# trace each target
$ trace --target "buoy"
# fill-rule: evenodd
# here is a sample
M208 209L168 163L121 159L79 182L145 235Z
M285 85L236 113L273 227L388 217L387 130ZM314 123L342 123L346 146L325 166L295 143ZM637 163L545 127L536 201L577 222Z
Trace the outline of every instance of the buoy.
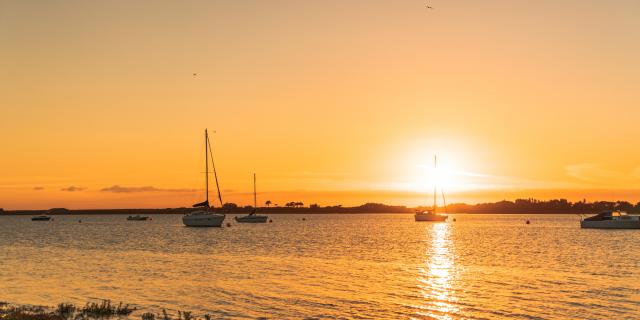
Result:
M456 222L456 218L453 218L453 222Z
M227 223L226 225L227 227L231 227L231 223Z
M306 218L302 218L302 221L306 221Z
M80 223L82 223L82 220L77 221Z
M269 222L270 223L272 223L274 221L270 219Z
M526 220L526 224L530 224L530 221L528 220Z

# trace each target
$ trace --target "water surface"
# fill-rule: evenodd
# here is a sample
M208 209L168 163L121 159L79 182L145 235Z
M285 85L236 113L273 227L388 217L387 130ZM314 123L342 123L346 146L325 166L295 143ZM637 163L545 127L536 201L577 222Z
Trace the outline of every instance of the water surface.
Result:
M414 222L412 215L392 214L333 214L329 215L273 215L271 224L234 224L231 228L183 228L180 215L152 215L152 222L126 221L126 216L57 216L51 222L32 222L28 216L0 216L0 299L16 303L50 305L63 301L83 303L90 299L108 299L127 302L155 312L163 308L208 313L221 318L254 319L261 316L276 319L329 318L352 319L493 319L506 317L519 319L640 319L640 230L584 230L579 228L578 217L569 215L456 215L456 220L444 223Z

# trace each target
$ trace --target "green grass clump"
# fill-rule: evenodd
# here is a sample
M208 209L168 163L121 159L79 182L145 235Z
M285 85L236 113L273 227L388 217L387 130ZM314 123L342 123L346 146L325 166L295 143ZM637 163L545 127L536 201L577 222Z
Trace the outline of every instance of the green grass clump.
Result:
M99 303L93 302L87 303L81 310L81 315L85 317L93 318L98 319L109 318L113 316L127 316L133 312L136 308L130 308L128 304L124 306L121 301L117 306L113 305L110 300L104 300Z
M141 314L141 319L144 320L155 320L155 314L148 312Z
M106 320L115 317L127 319L136 309L127 304L119 303L118 305L112 304L110 300L103 300L100 302L89 302L84 307L80 308L73 304L61 303L54 308L34 306L17 306L4 302L0 302L0 320ZM204 314L202 318L195 316L189 311L177 311L177 318L175 313L171 316L164 308L161 314L156 314L149 312L141 313L141 320L212 320L212 316L208 314Z
M54 313L63 319L72 319L74 315L76 310L76 306L72 304L59 303Z
M16 306L12 306L4 302L0 307L0 319L5 320L65 320L58 315L54 313L48 312L42 307L23 306L18 307Z
M195 316L189 311L184 311L178 310L177 316L178 317L174 318L167 313L166 309L163 309L161 315L145 314L142 315L142 320L155 320L156 318L160 320L203 320ZM206 314L202 316L206 320L212 320L212 315Z

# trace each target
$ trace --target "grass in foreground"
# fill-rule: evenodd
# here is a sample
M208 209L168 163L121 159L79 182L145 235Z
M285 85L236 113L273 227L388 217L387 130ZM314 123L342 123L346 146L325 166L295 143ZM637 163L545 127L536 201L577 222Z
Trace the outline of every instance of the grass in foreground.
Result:
M0 302L0 320L107 320L114 317L119 318L128 318L136 309L127 304L120 303L117 305L112 304L110 300L104 300L99 303L93 302L88 303L83 307L79 307L73 304L59 303L55 309L38 306L15 306L5 302ZM161 314L156 314L149 312L141 313L141 320L213 320L212 315L206 314L201 318L194 316L190 311L178 311L176 316L171 316L164 308Z

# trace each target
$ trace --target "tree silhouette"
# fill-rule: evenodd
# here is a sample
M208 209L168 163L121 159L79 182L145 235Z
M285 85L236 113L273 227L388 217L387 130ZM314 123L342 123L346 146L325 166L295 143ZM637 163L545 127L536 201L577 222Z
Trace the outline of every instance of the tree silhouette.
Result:
M265 203L265 204L268 208L272 203L271 200L267 200Z
M238 208L237 204L233 203L224 203L222 207L226 209L233 209Z

